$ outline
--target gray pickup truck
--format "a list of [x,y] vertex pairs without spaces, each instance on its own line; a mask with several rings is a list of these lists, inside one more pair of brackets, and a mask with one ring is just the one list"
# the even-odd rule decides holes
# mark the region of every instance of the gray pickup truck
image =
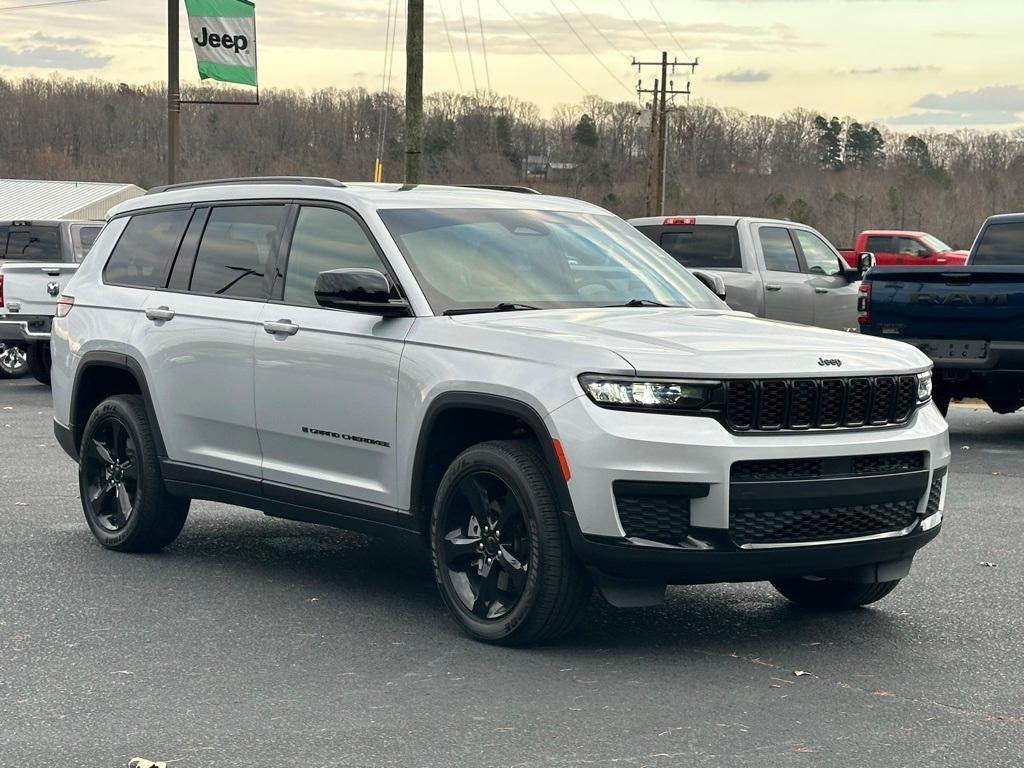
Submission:
[[857,327],[857,296],[862,270],[850,268],[838,252],[820,233],[808,226],[788,221],[730,216],[673,216],[630,219],[630,223],[697,275],[708,274],[721,277],[726,289],[726,300],[731,308],[766,318],[840,330],[851,330]]
[[29,371],[41,383],[49,383],[49,342],[50,326],[62,286],[69,280],[102,228],[102,222],[59,220],[40,221],[0,220],[0,378],[15,378]]

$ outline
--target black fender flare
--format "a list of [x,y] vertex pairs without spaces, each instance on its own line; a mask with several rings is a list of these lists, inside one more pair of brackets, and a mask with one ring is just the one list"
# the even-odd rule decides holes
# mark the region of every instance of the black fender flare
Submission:
[[419,507],[418,492],[422,485],[428,457],[429,437],[438,418],[449,409],[471,408],[514,417],[523,422],[538,438],[543,459],[548,469],[557,501],[563,513],[571,517],[575,516],[567,482],[562,472],[561,464],[555,450],[552,436],[540,414],[531,406],[519,400],[499,395],[475,392],[446,392],[436,397],[428,406],[420,427],[411,476],[410,512],[418,518],[423,512]]
[[137,382],[156,442],[156,451],[159,458],[166,459],[167,453],[159,423],[156,416],[147,380],[141,364],[129,354],[104,351],[93,351],[84,354],[77,367],[72,391],[69,423],[68,428],[74,436],[75,448],[80,448],[81,434],[84,424],[74,424],[75,415],[78,411],[81,379],[89,369],[99,367],[112,368],[124,371],[131,375]]

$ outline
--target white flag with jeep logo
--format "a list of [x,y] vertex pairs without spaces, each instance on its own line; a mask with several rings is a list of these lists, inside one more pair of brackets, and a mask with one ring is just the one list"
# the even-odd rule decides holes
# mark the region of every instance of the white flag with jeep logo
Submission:
[[184,0],[189,19],[189,28],[196,54],[200,78],[253,86],[257,85],[255,18],[255,4],[249,0]]

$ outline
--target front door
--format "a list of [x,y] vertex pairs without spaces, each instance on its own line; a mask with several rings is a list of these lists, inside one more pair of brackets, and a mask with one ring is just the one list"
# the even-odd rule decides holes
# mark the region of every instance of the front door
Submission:
[[847,330],[857,327],[857,301],[859,282],[846,276],[845,262],[831,246],[815,233],[807,230],[795,229],[793,233],[800,248],[804,270],[810,277],[809,282],[814,298],[814,325],[835,330]]
[[[395,443],[399,368],[405,339],[414,321],[410,318],[392,318],[320,307],[314,295],[314,283],[319,272],[342,268],[371,268],[389,274],[376,246],[362,223],[348,210],[308,204],[299,209],[281,286],[274,288],[278,299],[265,306],[256,340],[255,394],[258,431],[263,454],[262,475],[267,496],[304,503],[303,491],[335,497],[345,512],[345,500],[378,507],[383,519],[397,504]],[[358,514],[370,514],[364,507]]]
[[760,247],[763,267],[765,318],[809,325],[814,323],[814,310],[813,297],[807,275],[803,273],[789,229],[781,226],[761,225],[757,227],[757,242]]

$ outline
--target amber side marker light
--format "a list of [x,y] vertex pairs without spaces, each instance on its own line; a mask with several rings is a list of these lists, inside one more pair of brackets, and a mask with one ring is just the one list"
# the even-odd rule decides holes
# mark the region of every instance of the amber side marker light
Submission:
[[571,472],[561,444],[560,440],[556,439],[552,439],[552,444],[564,479],[567,483],[571,478]]

